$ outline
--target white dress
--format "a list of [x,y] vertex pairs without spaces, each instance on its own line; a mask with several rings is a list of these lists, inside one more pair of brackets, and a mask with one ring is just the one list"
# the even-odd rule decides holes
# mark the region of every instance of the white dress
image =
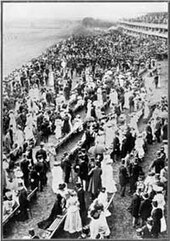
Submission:
[[101,236],[103,233],[106,237],[107,236],[110,234],[110,230],[108,225],[106,219],[104,212],[101,212],[100,217],[97,219],[95,219],[91,218],[90,227],[90,239],[96,239],[97,236],[100,232]]
[[48,86],[50,87],[54,87],[54,72],[52,71],[50,71],[49,74]]
[[67,214],[64,226],[64,230],[69,232],[70,233],[80,232],[82,229],[82,223],[79,211],[79,204],[77,196],[71,196],[67,201],[66,206],[67,210]]
[[118,103],[118,95],[116,91],[114,89],[114,91],[110,93],[110,96],[111,104],[113,104],[117,105]]
[[103,160],[101,165],[102,171],[101,180],[102,178],[102,186],[106,188],[106,192],[110,193],[114,193],[117,192],[116,183],[113,178],[113,169],[111,165],[112,161],[110,158],[110,156],[108,156],[103,159],[105,160]]
[[124,108],[129,109],[129,98],[131,94],[128,90],[127,93],[126,91],[124,95],[125,101]]
[[19,147],[22,146],[23,146],[24,140],[24,134],[22,130],[18,129],[17,128],[15,135],[15,143],[17,143]]
[[16,131],[16,122],[15,115],[12,113],[10,113],[9,116],[10,119],[9,126],[12,125],[13,132],[15,133]]
[[143,147],[144,143],[143,138],[137,138],[135,142],[135,148],[138,153],[139,158],[143,158],[145,154]]
[[24,130],[25,138],[25,140],[31,140],[31,139],[35,140],[33,132],[33,128],[29,127],[31,126],[26,126]]
[[87,105],[87,111],[86,118],[91,117],[91,101],[89,101]]
[[55,121],[55,127],[56,125],[55,134],[56,139],[57,139],[61,138],[62,134],[61,128],[63,124],[63,121],[62,120],[57,118]]
[[103,104],[102,92],[101,88],[98,88],[97,93],[97,99],[99,103],[100,107],[101,106],[102,108]]
[[57,193],[58,191],[59,184],[62,184],[64,182],[63,177],[63,173],[62,169],[60,165],[56,166],[54,166],[51,171],[52,175],[52,189],[54,193]]
[[105,142],[106,140],[106,145],[107,149],[109,146],[110,148],[113,142],[113,140],[115,136],[115,130],[116,130],[114,121],[116,120],[110,120],[106,123],[105,128],[106,126],[105,131],[106,135]]

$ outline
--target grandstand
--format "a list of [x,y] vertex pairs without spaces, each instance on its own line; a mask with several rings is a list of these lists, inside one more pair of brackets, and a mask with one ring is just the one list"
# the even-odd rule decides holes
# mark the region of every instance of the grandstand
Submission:
[[168,13],[166,12],[161,12],[157,13],[149,13],[145,15],[135,18],[128,19],[124,19],[120,21],[119,21],[118,25],[123,31],[125,33],[132,35],[141,35],[152,36],[158,38],[162,38],[167,39],[168,37]]

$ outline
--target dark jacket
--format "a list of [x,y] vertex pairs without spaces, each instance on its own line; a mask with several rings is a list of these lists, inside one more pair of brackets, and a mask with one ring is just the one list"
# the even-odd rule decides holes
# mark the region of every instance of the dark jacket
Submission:
[[146,219],[149,218],[151,214],[152,207],[151,200],[149,199],[145,199],[147,200],[142,200],[140,205],[139,212],[140,217],[144,220],[148,220]]
[[44,161],[45,160],[47,159],[47,154],[45,150],[41,149],[36,152],[36,154],[35,158],[36,156],[36,160],[38,156],[42,155]]
[[120,166],[119,171],[119,184],[122,186],[126,185],[128,181],[128,175],[126,167],[125,168],[122,164],[122,166]]
[[151,166],[151,168],[154,168],[155,166],[155,173],[160,173],[161,169],[164,168],[165,164],[163,159],[161,158],[156,158],[158,159],[154,160]]
[[83,211],[81,212],[86,211],[85,197],[85,193],[83,189],[82,188],[77,191],[78,200],[80,204],[80,211]]
[[84,180],[87,180],[88,178],[88,164],[84,161],[85,162],[81,162],[79,168],[80,166],[79,173],[79,177]]
[[119,138],[117,137],[115,137],[113,141],[113,153],[115,154],[119,154],[120,150],[120,145]]
[[163,216],[162,209],[158,208],[156,208],[156,209],[152,211],[151,216],[153,220],[152,233],[155,237],[156,236],[160,233],[161,227],[161,221],[160,221]]
[[139,216],[139,210],[141,202],[141,200],[140,196],[135,193],[133,196],[130,207],[129,206],[129,210],[132,216],[136,218],[140,217]]

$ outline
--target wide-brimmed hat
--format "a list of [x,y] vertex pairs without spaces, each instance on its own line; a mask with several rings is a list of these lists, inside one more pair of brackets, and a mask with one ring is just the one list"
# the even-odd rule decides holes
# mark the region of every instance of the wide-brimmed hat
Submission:
[[70,190],[70,192],[69,192],[71,196],[77,196],[77,194],[75,190]]
[[9,201],[10,200],[12,199],[12,193],[13,192],[9,191],[5,193],[5,195]]
[[153,186],[153,190],[156,192],[162,192],[163,191],[163,187],[162,186],[154,185]]
[[56,160],[53,165],[55,168],[55,166],[59,166],[61,163],[61,162]]
[[23,182],[18,182],[18,190],[20,190],[24,189],[24,185]]

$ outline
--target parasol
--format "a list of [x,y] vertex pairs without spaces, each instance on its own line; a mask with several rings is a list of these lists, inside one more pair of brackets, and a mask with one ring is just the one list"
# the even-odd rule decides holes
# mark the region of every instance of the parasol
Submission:
[[100,145],[98,144],[96,145],[91,147],[88,152],[93,155],[100,154],[102,154],[106,151],[104,147],[102,146],[104,145]]
[[168,112],[166,111],[161,112],[159,113],[159,117],[164,118],[166,118],[164,119],[168,118]]
[[90,116],[89,116],[85,118],[85,122],[93,122],[94,121],[94,117]]

